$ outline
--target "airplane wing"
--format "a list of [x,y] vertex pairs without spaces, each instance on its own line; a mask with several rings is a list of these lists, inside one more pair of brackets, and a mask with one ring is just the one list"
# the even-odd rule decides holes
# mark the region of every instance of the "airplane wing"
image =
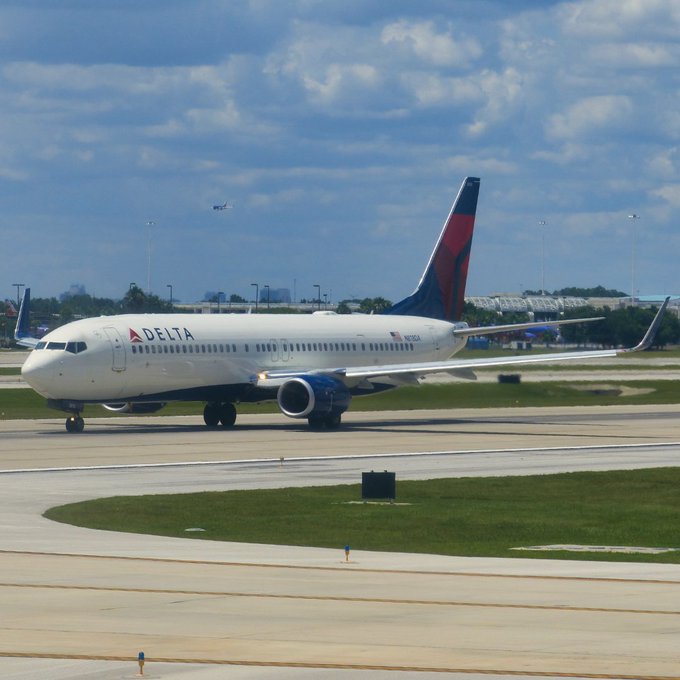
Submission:
[[554,321],[527,322],[521,323],[500,325],[485,327],[464,327],[455,329],[453,332],[455,336],[465,337],[472,336],[480,336],[534,328],[541,328],[596,321],[604,319],[604,317],[589,317],[591,318],[571,319],[566,319]]
[[474,379],[470,372],[476,368],[524,365],[560,361],[569,361],[611,357],[621,354],[642,351],[650,347],[665,313],[670,298],[668,296],[658,311],[640,343],[632,348],[553,353],[529,356],[495,357],[476,359],[458,359],[430,362],[349,367],[304,371],[266,371],[258,375],[257,386],[270,388],[275,387],[292,378],[313,374],[320,374],[332,376],[344,382],[358,382],[375,378],[391,378],[405,382],[417,383],[417,378],[432,373],[449,372],[464,378]]
[[14,335],[15,340],[17,344],[24,347],[33,348],[36,346],[40,339],[31,337],[30,332],[30,319],[29,315],[30,301],[30,288],[25,288],[17,320]]

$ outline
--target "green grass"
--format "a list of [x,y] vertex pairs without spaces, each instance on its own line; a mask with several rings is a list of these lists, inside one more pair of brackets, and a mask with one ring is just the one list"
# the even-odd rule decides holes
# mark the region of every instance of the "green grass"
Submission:
[[[108,498],[53,508],[44,515],[50,519],[91,528],[211,540],[338,548],[348,544],[355,550],[393,551],[450,555],[547,558],[680,563],[680,552],[660,555],[551,552],[516,552],[512,548],[531,545],[562,544],[662,547],[680,547],[680,467],[634,471],[584,472],[541,476],[397,481],[397,504],[349,503],[360,500],[360,485]],[[198,527],[206,530],[199,533],[186,533],[185,529]]]
[[[464,349],[456,354],[456,359],[480,359],[492,357],[527,356],[541,355],[547,353],[567,353],[575,351],[585,351],[586,348],[576,348],[572,347],[565,349],[559,346],[542,347],[534,345],[531,350],[505,349],[499,346],[492,346],[487,350],[471,349]],[[643,363],[649,359],[678,360],[680,364],[680,346],[661,350],[649,350],[642,352],[637,352],[617,355],[616,357],[634,363]],[[587,349],[601,349],[601,347],[588,347]]]
[[[427,384],[416,387],[404,387],[378,395],[354,399],[351,404],[351,411],[366,411],[430,409],[528,407],[543,406],[634,405],[678,403],[678,391],[675,381],[664,380],[652,381],[609,381],[607,385],[652,390],[648,393],[614,396],[576,388],[601,385],[603,377],[595,383],[569,382],[549,382],[510,384],[486,383],[453,383]],[[14,389],[0,389],[0,420],[34,418],[64,418],[63,413],[47,408],[45,399],[28,389],[18,388]],[[162,416],[185,415],[202,415],[204,404],[197,402],[172,402],[156,414]],[[238,404],[238,413],[278,413],[278,407],[273,401],[259,404]],[[84,418],[117,415],[96,405],[85,407]]]
[[653,381],[607,382],[611,386],[653,390],[649,393],[616,396],[596,393],[579,388],[601,385],[601,379],[595,383],[573,382],[548,382],[511,384],[481,383],[433,384],[416,387],[404,387],[386,394],[366,397],[352,401],[352,409],[360,411],[426,409],[528,407],[542,406],[635,405],[676,403],[678,399],[677,386],[674,381]]
[[0,367],[0,376],[9,376],[20,375],[21,371],[21,367]]

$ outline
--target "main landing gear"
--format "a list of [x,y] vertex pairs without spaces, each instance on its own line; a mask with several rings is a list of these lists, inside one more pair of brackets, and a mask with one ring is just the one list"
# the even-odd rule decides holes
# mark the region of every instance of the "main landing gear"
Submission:
[[215,427],[220,423],[225,427],[230,427],[234,426],[236,419],[236,407],[231,403],[228,402],[224,403],[209,403],[205,405],[203,415],[205,424],[210,427]]
[[333,430],[339,428],[341,424],[341,414],[332,414],[324,416],[308,417],[308,423],[311,430],[320,430],[324,429]]
[[84,420],[79,413],[75,413],[67,418],[65,425],[67,432],[72,433],[81,433],[84,429]]

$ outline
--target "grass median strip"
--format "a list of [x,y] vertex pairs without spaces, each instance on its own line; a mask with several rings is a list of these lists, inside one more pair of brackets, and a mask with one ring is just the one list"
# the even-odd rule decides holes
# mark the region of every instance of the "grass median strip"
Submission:
[[[608,381],[607,389],[603,391],[600,377],[597,382],[546,382],[511,384],[483,383],[454,383],[426,384],[416,387],[404,387],[378,395],[358,398],[352,401],[351,410],[361,411],[469,408],[501,408],[512,407],[664,404],[677,402],[677,387],[675,381],[665,380],[631,381]],[[28,389],[0,389],[0,419],[63,418],[63,413],[48,408],[43,397]],[[203,402],[171,402],[155,415],[162,416],[185,415],[202,415]],[[238,413],[279,413],[276,402],[264,402],[257,404],[237,404]],[[97,405],[89,405],[84,410],[84,418],[104,417],[117,415]],[[120,417],[128,417],[123,414],[116,414]]]
[[[358,485],[107,498],[53,508],[46,513],[47,518],[90,528],[212,540],[336,548],[351,545],[352,555],[361,550],[476,556],[522,557],[680,563],[680,552],[646,553],[556,550],[535,552],[514,550],[523,546],[629,546],[655,548],[680,548],[680,468],[664,468],[634,471],[590,472],[518,477],[442,479],[422,481],[397,481],[398,505],[351,503],[362,495]],[[185,532],[187,527],[201,527],[204,531],[194,534]]]

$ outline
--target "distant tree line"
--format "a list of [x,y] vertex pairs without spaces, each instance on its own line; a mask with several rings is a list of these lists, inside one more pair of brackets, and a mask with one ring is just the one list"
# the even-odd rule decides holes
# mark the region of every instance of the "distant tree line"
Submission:
[[[573,318],[604,317],[602,320],[583,324],[562,326],[561,333],[566,342],[601,346],[605,348],[634,346],[641,340],[656,314],[657,308],[627,307],[613,310],[608,307],[597,308],[585,307],[570,310],[563,318]],[[680,322],[674,314],[666,312],[654,342],[654,347],[659,348],[680,343]]]

